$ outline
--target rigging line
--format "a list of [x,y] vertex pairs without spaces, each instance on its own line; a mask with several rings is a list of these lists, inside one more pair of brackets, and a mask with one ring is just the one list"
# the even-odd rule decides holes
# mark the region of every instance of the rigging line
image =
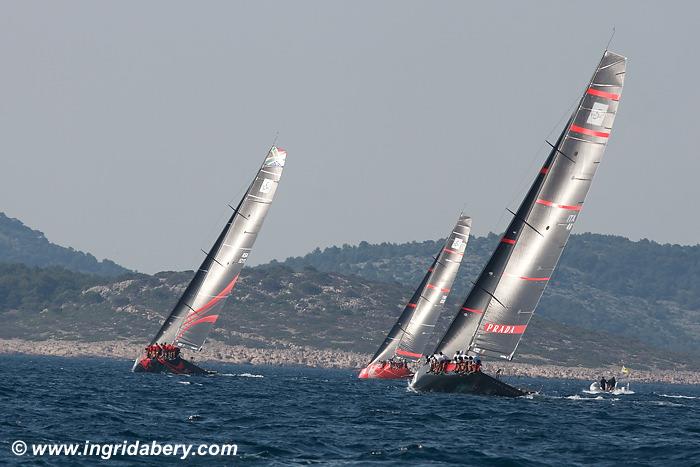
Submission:
[[[496,298],[494,294],[490,292],[480,285],[479,286],[478,281],[470,281],[473,285],[475,287],[482,291],[488,295],[505,309],[507,310],[509,308],[504,304],[497,298]],[[480,322],[483,320],[483,317],[486,313],[487,306],[482,314],[482,316]],[[473,340],[473,335],[472,337],[472,342]],[[477,329],[478,331],[478,326]]]
[[247,220],[250,220],[250,218],[241,213],[240,210],[234,207],[230,204],[227,205],[236,213]]
[[544,141],[554,150],[558,153],[562,155],[567,159],[573,163],[576,164],[576,162],[570,157],[559,149],[558,146],[556,146],[551,143],[547,140]]
[[615,35],[616,30],[614,25],[613,24],[612,32],[610,37],[607,43],[605,50],[606,52],[609,51],[609,48],[612,41]]
[[211,255],[206,251],[203,249],[201,249],[202,253],[204,253],[206,257],[210,258],[212,260],[218,264],[222,267],[225,267],[222,263],[218,261],[215,257]]
[[540,232],[533,226],[524,219],[518,216],[516,213],[509,209],[507,209],[513,216],[528,226],[538,234],[542,237],[544,237],[542,233]]

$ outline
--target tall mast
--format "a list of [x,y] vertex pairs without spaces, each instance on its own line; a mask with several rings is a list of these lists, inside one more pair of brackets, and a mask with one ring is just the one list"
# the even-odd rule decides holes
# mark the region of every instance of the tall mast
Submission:
[[626,58],[606,50],[581,98],[577,107],[550,153],[490,259],[484,268],[454,320],[435,349],[447,354],[467,349],[473,353],[511,359],[527,327],[545,288],[551,277],[580,212],[598,166],[602,159],[617,111],[625,77]]

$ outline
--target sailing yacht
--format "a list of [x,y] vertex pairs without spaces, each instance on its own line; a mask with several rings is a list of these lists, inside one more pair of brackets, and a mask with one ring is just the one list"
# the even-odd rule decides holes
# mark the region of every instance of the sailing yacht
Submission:
[[386,338],[366,367],[361,370],[358,378],[365,379],[373,378],[388,379],[407,378],[413,376],[409,364],[420,359],[433,335],[433,331],[452,286],[464,255],[471,227],[471,218],[460,213],[459,219],[410,300]]
[[[512,360],[545,288],[549,282],[574,225],[578,219],[594,176],[604,154],[618,108],[625,76],[626,58],[613,52],[606,50],[566,126],[551,150],[524,199],[487,264],[482,271],[458,313],[434,350],[449,355],[461,351],[473,356]],[[410,385],[416,391],[443,391],[518,396],[525,393],[481,372],[455,372],[456,365],[450,363],[441,369],[427,364],[418,369]]]
[[201,374],[209,372],[180,356],[182,350],[199,351],[217,322],[225,301],[230,295],[248,258],[275,195],[286,160],[286,151],[273,146],[239,204],[234,209],[230,218],[172,311],[147,348],[147,354],[137,358],[133,367],[133,372],[161,372],[181,374]]

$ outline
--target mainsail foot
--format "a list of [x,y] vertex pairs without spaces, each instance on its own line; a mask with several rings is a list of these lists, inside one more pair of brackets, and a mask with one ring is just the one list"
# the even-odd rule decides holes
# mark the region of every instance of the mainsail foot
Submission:
[[180,357],[173,359],[166,359],[162,357],[149,357],[145,356],[135,361],[132,371],[136,373],[165,373],[189,375],[206,375],[215,374],[216,372],[204,369],[187,360]]
[[443,392],[469,394],[510,397],[519,397],[529,394],[530,392],[516,388],[487,374],[480,371],[468,373],[453,372],[449,365],[445,373],[436,374],[429,372],[431,366],[425,365],[418,370],[410,384],[410,387],[417,392]]

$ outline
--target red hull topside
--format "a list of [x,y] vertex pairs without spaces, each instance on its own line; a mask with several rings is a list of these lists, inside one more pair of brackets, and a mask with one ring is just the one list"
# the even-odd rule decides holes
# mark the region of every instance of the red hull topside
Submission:
[[358,377],[361,379],[403,379],[413,377],[413,372],[407,367],[398,367],[392,368],[389,364],[373,363],[362,369]]

